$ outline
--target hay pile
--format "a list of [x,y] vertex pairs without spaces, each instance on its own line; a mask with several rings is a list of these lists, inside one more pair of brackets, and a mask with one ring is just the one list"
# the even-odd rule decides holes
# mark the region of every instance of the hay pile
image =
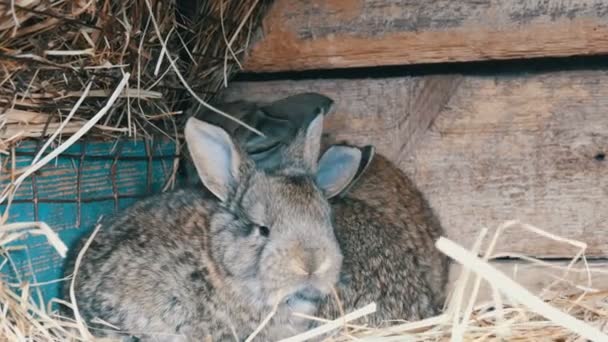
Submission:
[[[485,251],[479,251],[487,231],[483,228],[472,250],[468,250],[445,238],[440,238],[435,246],[463,267],[447,301],[443,315],[416,322],[404,322],[388,328],[379,328],[357,325],[356,319],[373,313],[376,309],[373,303],[336,321],[329,322],[312,331],[284,340],[286,342],[300,342],[333,330],[332,336],[323,341],[328,342],[365,341],[383,342],[396,341],[575,341],[608,341],[608,288],[605,280],[608,273],[608,263],[596,263],[591,266],[587,261],[584,254],[586,247],[584,243],[561,238],[532,226],[514,221],[509,221],[497,228]],[[567,265],[561,266],[521,255],[519,257],[535,267],[539,274],[546,274],[554,280],[539,293],[532,293],[512,279],[514,275],[506,276],[488,262],[505,254],[493,255],[495,247],[500,245],[500,234],[507,229],[522,229],[538,234],[540,238],[546,238],[579,248],[578,252]],[[480,289],[483,285],[490,287],[492,300],[480,300]],[[586,280],[580,283],[569,279],[576,274]],[[593,280],[603,278],[603,283],[594,284]]]
[[[487,250],[480,254],[479,247],[487,231],[482,229],[479,240],[470,251],[445,238],[441,238],[437,243],[438,248],[463,266],[446,304],[445,312],[441,315],[416,322],[405,322],[386,328],[369,327],[357,324],[357,319],[374,313],[376,306],[372,303],[331,322],[314,317],[302,316],[309,319],[324,322],[321,326],[305,333],[283,340],[283,342],[299,342],[327,334],[324,342],[368,341],[381,342],[404,341],[504,341],[608,341],[608,289],[594,287],[593,278],[608,275],[608,264],[596,264],[590,266],[584,256],[585,244],[559,238],[528,225],[523,224],[523,228],[582,248],[568,265],[562,267],[530,258],[523,257],[549,274],[560,273],[557,278],[539,294],[533,294],[494,268],[488,261],[496,257],[492,254],[494,247],[500,244],[499,234],[505,229],[522,226],[516,222],[508,222],[498,228]],[[25,340],[23,333],[30,339],[35,341],[96,340],[80,319],[74,321],[61,317],[38,305],[28,296],[35,284],[22,284],[25,295],[20,296],[0,286],[1,311],[6,315],[0,322],[0,331],[10,340]],[[60,253],[64,250],[60,241],[56,240],[48,227],[38,227],[40,233],[48,233],[49,241]],[[489,286],[492,290],[492,301],[477,301],[482,286]],[[570,281],[568,275],[583,274],[586,281],[579,283]],[[63,305],[73,308],[72,303],[57,301]],[[0,241],[0,246],[5,246],[5,240]],[[86,251],[86,245],[79,255]],[[74,303],[78,298],[70,298]]]
[[[17,271],[11,259],[11,252],[26,248],[14,243],[30,235],[43,235],[59,254],[64,256],[67,248],[51,228],[42,222],[25,222],[7,223],[13,197],[20,185],[31,175],[42,168],[86,134],[98,139],[112,139],[122,135],[137,138],[151,138],[161,136],[175,141],[179,153],[181,127],[185,121],[183,110],[195,106],[210,107],[207,103],[238,69],[239,59],[252,39],[271,0],[8,0],[0,0],[0,164],[5,187],[0,192],[0,205],[5,206],[0,221],[0,271]],[[57,317],[51,308],[53,304],[72,305],[58,301],[44,303],[37,283],[10,283],[3,276],[0,280],[0,341],[47,341],[92,340],[83,323]],[[14,149],[21,141],[33,138],[39,141],[37,154],[31,166],[17,171],[14,166]]]
[[93,132],[106,136],[125,134],[130,136],[162,134],[173,137],[182,120],[180,116],[183,110],[198,102],[210,100],[239,66],[238,60],[252,38],[270,1],[266,0],[221,1],[115,0],[1,0],[0,5],[0,151],[5,152],[20,139],[50,135],[57,130],[62,122],[68,119],[72,110],[77,108],[71,119],[61,130],[63,135],[75,133],[106,104],[110,95],[128,74],[127,82],[107,114],[95,123]]

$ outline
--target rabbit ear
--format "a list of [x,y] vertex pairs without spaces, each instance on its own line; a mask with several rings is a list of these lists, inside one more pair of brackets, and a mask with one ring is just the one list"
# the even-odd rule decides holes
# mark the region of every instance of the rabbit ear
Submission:
[[226,201],[231,191],[236,188],[241,177],[240,168],[245,161],[243,156],[227,133],[222,129],[218,127],[196,119],[191,117],[186,124],[184,133],[194,165],[204,185],[217,197],[222,201]]
[[318,158],[320,151],[324,115],[320,112],[311,122],[305,132],[302,155],[303,161],[305,165],[308,169],[312,171],[317,170],[317,164]]
[[[257,161],[264,158],[256,158],[259,154],[263,154],[280,145],[289,145],[294,141],[299,133],[304,131],[311,126],[311,123],[319,114],[326,115],[332,110],[333,104],[333,100],[326,96],[316,93],[299,93],[270,103],[260,104],[259,108],[244,118],[248,124],[263,132],[265,136],[253,135],[248,129],[246,133],[234,136],[244,146],[247,153]],[[241,126],[236,129],[235,133],[240,133],[240,131],[245,131],[245,128]],[[279,152],[274,152],[271,155],[273,156]]]
[[288,143],[286,147],[282,152],[281,158],[282,158],[284,167],[293,167],[306,170],[308,172],[315,173],[317,169],[317,163],[319,156],[323,126],[323,121],[324,115],[319,112],[310,122],[305,129],[300,130],[291,143]]
[[315,179],[317,184],[324,192],[326,197],[329,198],[336,196],[352,182],[360,166],[362,155],[361,150],[357,148],[343,145],[333,145],[325,152],[319,161],[318,168]]
[[358,169],[352,180],[349,183],[349,184],[340,191],[339,196],[341,197],[345,196],[348,191],[361,179],[362,175],[366,172],[370,165],[375,155],[375,148],[371,145],[367,145],[360,149],[361,153],[361,157]]

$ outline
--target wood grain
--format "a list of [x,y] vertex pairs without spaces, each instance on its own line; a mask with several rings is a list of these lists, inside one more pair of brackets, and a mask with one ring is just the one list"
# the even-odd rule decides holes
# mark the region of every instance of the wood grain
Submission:
[[[333,143],[345,140],[362,144],[370,141],[369,138],[373,136],[375,145],[380,146],[383,153],[395,154],[400,151],[409,149],[408,143],[420,140],[417,136],[424,133],[454,93],[462,80],[462,76],[431,76],[423,78],[399,78],[375,80],[279,81],[269,82],[233,83],[223,95],[223,100],[228,102],[243,99],[255,101],[271,101],[297,93],[311,91],[319,92],[337,100],[334,106],[334,114],[329,115],[324,124],[326,130],[332,134],[326,135],[325,143]],[[415,135],[418,139],[410,139]]]
[[[547,295],[555,293],[571,293],[576,287],[603,291],[608,290],[608,263],[604,261],[590,262],[588,269],[579,263],[566,272],[568,262],[548,262],[544,265],[530,263],[514,260],[508,261],[496,261],[490,262],[490,264],[536,295]],[[476,302],[479,303],[493,300],[491,287],[484,281],[482,281]],[[457,280],[461,274],[462,268],[459,264],[453,264],[450,269],[450,279],[448,283],[448,291],[453,291],[457,284]],[[466,293],[471,293],[470,289]],[[466,301],[468,296],[464,296]]]
[[554,56],[566,56],[608,53],[608,2],[601,0],[486,0],[389,1],[367,0],[277,0],[263,23],[263,37],[253,47],[245,63],[245,70],[253,72],[266,72],[357,67],[462,61],[491,60]]
[[[563,237],[579,240],[588,244],[587,255],[605,257],[608,253],[608,163],[605,157],[608,147],[608,71],[573,71],[522,76],[465,77],[428,130],[417,138],[415,148],[406,148],[411,127],[417,127],[416,118],[425,112],[424,106],[418,107],[421,85],[430,82],[424,77],[412,77],[360,80],[316,80],[233,83],[224,95],[225,99],[272,100],[303,91],[316,91],[332,97],[336,102],[336,111],[326,119],[327,142],[344,140],[357,144],[374,144],[379,151],[397,163],[417,184],[437,213],[449,236],[469,247],[482,227],[495,228],[506,220],[518,219]],[[503,252],[521,253],[543,257],[571,257],[578,251],[564,243],[541,237],[516,226],[503,232],[498,247]]]

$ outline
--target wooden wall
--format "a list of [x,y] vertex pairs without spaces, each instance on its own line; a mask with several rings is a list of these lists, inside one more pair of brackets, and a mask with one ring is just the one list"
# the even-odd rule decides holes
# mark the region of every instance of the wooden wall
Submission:
[[[336,99],[336,111],[328,117],[326,127],[330,140],[346,140],[358,144],[373,144],[402,168],[416,182],[438,214],[450,237],[470,246],[482,227],[494,228],[506,220],[517,219],[533,224],[563,237],[588,242],[587,256],[608,256],[608,162],[598,157],[608,152],[608,71],[578,71],[531,75],[524,77],[502,76],[486,77],[448,76],[402,77],[381,79],[280,81],[234,83],[225,95],[225,100],[246,99],[259,101],[276,99],[299,92],[316,91]],[[554,241],[539,238],[520,229],[504,232],[501,240],[505,251],[528,254],[540,257],[566,257],[574,255],[574,250]]]
[[437,0],[430,1],[416,0],[405,1],[373,0],[275,0],[275,4],[264,22],[264,38],[254,46],[245,65],[246,70],[255,72],[268,71],[301,70],[443,62],[596,54],[608,52],[608,3],[604,0]]
[[[236,82],[222,95],[224,100],[245,100],[268,101],[304,91],[316,91],[336,100],[336,110],[326,121],[327,141],[345,140],[358,144],[373,144],[411,177],[425,194],[444,226],[449,237],[470,247],[482,227],[495,228],[504,221],[516,219],[529,223],[561,237],[586,242],[588,258],[608,258],[608,67],[603,70],[580,70],[484,75],[440,75],[315,79]],[[359,0],[277,0],[264,24],[264,35],[253,47],[244,64],[248,72],[293,71],[412,64],[434,62],[473,61],[536,57],[551,57],[608,53],[608,2],[600,0],[534,0],[530,1],[506,0],[471,1],[467,0],[413,1]],[[512,228],[501,235],[498,251],[514,256],[521,254],[542,258],[570,258],[578,251],[566,243],[544,238],[520,228]],[[532,267],[519,279],[528,287],[539,290],[552,278]],[[506,270],[522,264],[518,261],[505,261],[499,266]],[[601,276],[600,283],[608,288],[608,278]]]

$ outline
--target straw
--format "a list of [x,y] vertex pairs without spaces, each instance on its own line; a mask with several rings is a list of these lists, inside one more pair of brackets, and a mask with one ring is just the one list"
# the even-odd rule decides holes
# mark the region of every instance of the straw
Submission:
[[536,313],[549,319],[553,322],[584,337],[593,341],[608,341],[608,335],[604,334],[600,330],[561,311],[546,303],[517,283],[487,263],[457,244],[446,238],[442,237],[436,242],[436,247],[441,251],[464,266],[468,268],[500,290],[506,295],[529,308]]
[[342,317],[310,330],[304,333],[285,339],[283,339],[279,342],[299,342],[308,340],[322,335],[339,328],[349,322],[360,318],[373,313],[376,311],[376,303],[371,303],[362,308],[350,313],[343,316]]
[[[161,136],[176,141],[176,154],[180,153],[183,138],[180,134],[188,108],[210,101],[220,88],[225,77],[231,77],[235,71],[233,67],[249,42],[249,32],[259,25],[270,1],[247,0],[233,1],[220,0],[200,1],[194,13],[188,13],[194,21],[180,21],[176,14],[176,1],[155,1],[153,14],[149,3],[133,0],[119,2],[71,1],[10,0],[0,3],[0,131],[0,153],[7,156],[4,165],[10,170],[0,177],[5,183],[0,195],[0,203],[6,205],[0,223],[0,250],[4,259],[0,260],[0,266],[15,273],[18,282],[10,282],[4,277],[0,278],[0,340],[37,341],[95,341],[77,311],[75,295],[71,294],[71,303],[57,299],[42,303],[42,296],[35,297],[41,286],[63,280],[37,281],[35,273],[29,278],[20,274],[10,254],[17,251],[25,251],[31,269],[27,244],[19,245],[20,241],[30,235],[42,235],[61,257],[66,256],[67,248],[53,229],[44,222],[8,222],[12,200],[20,186],[36,172],[51,166],[52,161],[87,135],[94,141],[114,139],[124,135],[136,138]],[[17,145],[28,138],[40,138],[40,145],[30,165],[16,170]],[[65,305],[75,311],[75,321],[53,313],[51,304]],[[171,164],[171,179],[162,190],[169,190],[175,183],[179,159]],[[223,17],[226,12],[230,19],[221,28],[216,18]],[[148,31],[148,13],[155,23]],[[230,46],[221,38],[224,34],[231,37]],[[225,57],[229,49],[234,60]],[[44,50],[35,42],[45,42]]]
[[77,301],[75,293],[75,281],[77,277],[78,271],[84,255],[100,229],[102,225],[97,225],[93,232],[87,240],[84,246],[79,252],[75,263],[69,290],[69,294],[74,315],[76,323],[81,334],[83,336],[88,339],[93,339],[93,337],[88,330],[85,323],[81,316],[78,308]]

